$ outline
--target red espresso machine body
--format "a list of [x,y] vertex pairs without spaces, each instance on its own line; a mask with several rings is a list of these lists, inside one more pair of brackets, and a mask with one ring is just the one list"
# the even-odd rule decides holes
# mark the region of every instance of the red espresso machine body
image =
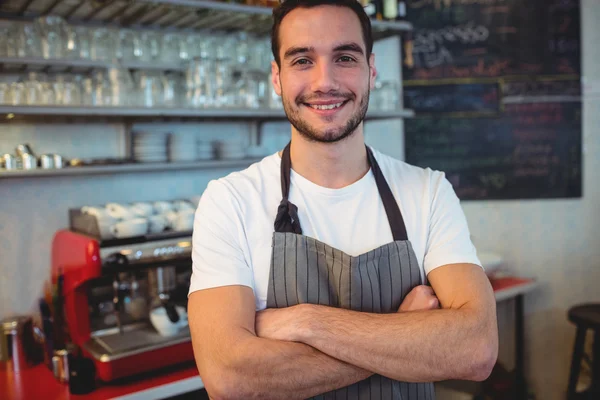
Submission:
[[[170,301],[179,308],[187,306],[187,293],[191,271],[191,232],[173,232],[162,235],[150,235],[126,239],[100,240],[91,235],[70,230],[59,230],[54,236],[52,246],[52,279],[54,283],[62,275],[62,295],[67,336],[87,356],[94,360],[98,377],[105,382],[193,360],[193,353],[189,328],[184,325],[176,335],[165,337],[160,335],[152,325],[149,314],[151,310],[162,306],[164,295],[156,291],[156,277],[170,273],[175,283],[169,287]],[[134,303],[144,305],[132,312]]]

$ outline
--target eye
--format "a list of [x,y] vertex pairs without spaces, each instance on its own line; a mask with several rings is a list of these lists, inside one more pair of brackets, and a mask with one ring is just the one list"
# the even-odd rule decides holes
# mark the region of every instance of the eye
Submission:
[[297,60],[292,64],[295,65],[307,65],[311,62],[309,60],[305,58],[302,58]]
[[352,57],[348,56],[341,56],[338,60],[343,62],[346,63],[353,62],[355,61]]

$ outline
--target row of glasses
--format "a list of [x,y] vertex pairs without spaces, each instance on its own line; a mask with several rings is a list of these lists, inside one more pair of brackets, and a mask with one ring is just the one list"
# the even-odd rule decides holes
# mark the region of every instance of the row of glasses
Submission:
[[13,82],[0,82],[0,104],[22,106],[85,106],[116,107],[120,106],[139,107],[239,108],[248,109],[274,108],[270,99],[274,94],[268,81],[268,75],[256,70],[233,70],[230,64],[207,59],[193,61],[187,74],[139,70],[132,72],[122,67],[98,68],[87,74],[49,74],[30,72]]
[[[131,74],[129,70],[118,67],[94,70],[91,74],[58,74],[50,75],[34,72],[30,72],[17,82],[0,82],[0,104],[13,105],[106,106],[157,107],[225,108],[258,109],[282,109],[281,98],[274,93],[269,75],[256,70],[234,70],[228,64],[208,59],[198,59],[192,61],[188,70],[184,76],[178,73],[163,73],[152,71],[137,71]],[[377,81],[370,95],[370,110],[393,111],[401,108],[399,93],[399,83],[394,81]]]
[[269,37],[256,37],[243,32],[232,34],[222,34],[205,31],[199,32],[162,32],[150,30],[137,30],[121,28],[76,26],[69,24],[61,17],[51,15],[38,18],[32,23],[11,21],[8,26],[0,27],[0,56],[21,57],[42,57],[48,59],[86,59],[102,61],[127,61],[177,63],[187,62],[195,58],[228,59],[233,63],[252,69],[268,70],[271,59],[270,42]]
[[371,90],[369,102],[371,110],[382,111],[395,111],[401,109],[400,94],[400,82],[390,80],[384,81],[376,80],[373,91]]
[[0,104],[11,105],[53,105],[76,106],[82,105],[81,89],[82,83],[82,77],[59,74],[54,76],[49,79],[45,75],[34,72],[30,72],[26,77],[16,82],[0,82]]

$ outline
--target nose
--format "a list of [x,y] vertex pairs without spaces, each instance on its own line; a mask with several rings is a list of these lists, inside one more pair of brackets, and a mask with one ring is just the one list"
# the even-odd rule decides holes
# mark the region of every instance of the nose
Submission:
[[316,92],[329,93],[327,92],[338,90],[339,87],[334,69],[333,63],[329,62],[320,62],[312,71],[312,91]]

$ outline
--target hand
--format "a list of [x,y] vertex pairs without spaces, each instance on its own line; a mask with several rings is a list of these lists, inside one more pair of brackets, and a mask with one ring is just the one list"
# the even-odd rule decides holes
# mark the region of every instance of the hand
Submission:
[[275,308],[262,310],[256,313],[255,322],[255,329],[257,337],[286,341],[296,341],[296,336],[298,335],[301,324],[301,314],[300,309],[301,305],[284,308]]
[[439,301],[431,287],[424,285],[420,285],[415,287],[407,294],[399,308],[398,312],[415,311],[422,310],[420,311],[435,309],[439,308]]

